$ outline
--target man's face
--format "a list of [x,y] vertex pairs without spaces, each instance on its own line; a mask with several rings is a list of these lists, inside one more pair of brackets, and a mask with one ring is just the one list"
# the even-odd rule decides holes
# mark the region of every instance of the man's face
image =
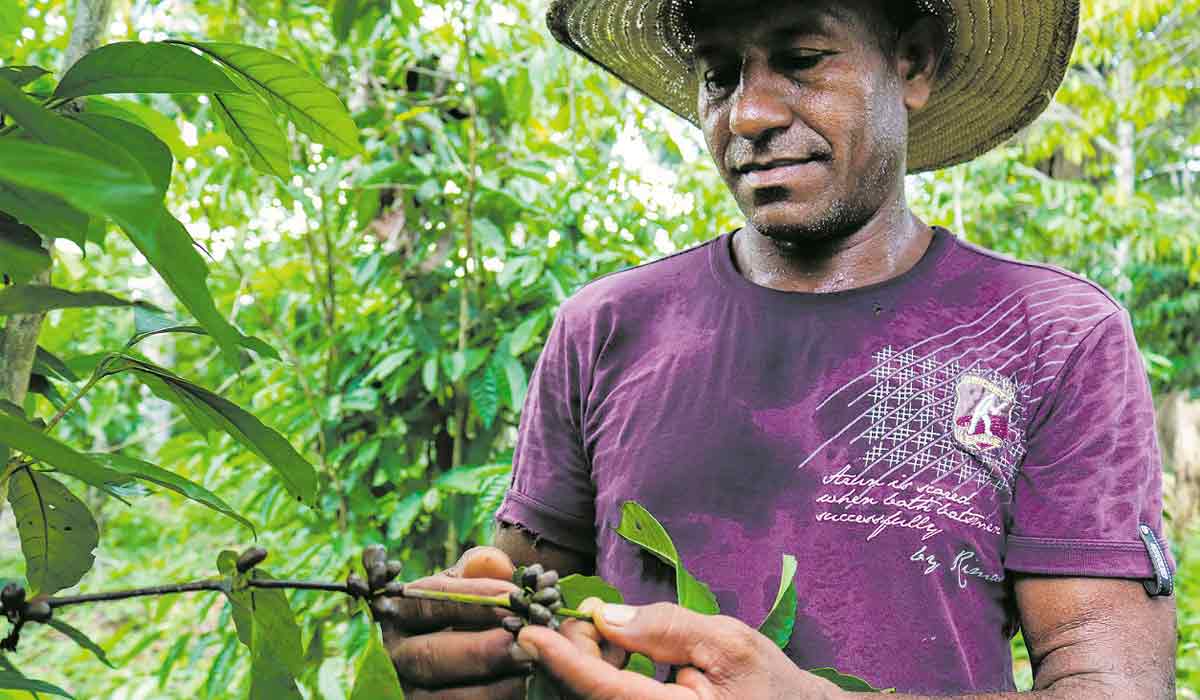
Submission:
[[893,30],[875,2],[818,0],[805,3],[713,3],[714,9],[705,11],[701,2],[696,25],[696,69],[699,81],[698,112],[709,151],[750,224],[761,233],[781,241],[798,242],[820,240],[853,232],[870,219],[887,199],[902,191],[907,137],[906,92],[912,92],[902,73],[908,66],[892,56]]

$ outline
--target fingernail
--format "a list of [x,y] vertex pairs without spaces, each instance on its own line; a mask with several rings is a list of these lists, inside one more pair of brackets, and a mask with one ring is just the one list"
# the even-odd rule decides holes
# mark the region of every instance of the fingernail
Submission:
[[636,609],[630,606],[615,604],[605,604],[599,611],[602,618],[609,624],[615,626],[623,626],[632,621],[636,613]]
[[513,643],[510,648],[510,655],[513,660],[520,664],[535,662],[540,658],[536,647],[527,643],[523,644],[519,641]]

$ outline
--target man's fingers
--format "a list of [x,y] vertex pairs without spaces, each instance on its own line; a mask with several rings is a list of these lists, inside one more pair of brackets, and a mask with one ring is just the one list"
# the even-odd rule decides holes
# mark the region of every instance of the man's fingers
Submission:
[[760,653],[759,634],[741,622],[725,616],[703,615],[672,604],[660,603],[646,606],[605,605],[593,613],[595,625],[602,635],[612,643],[631,652],[640,652],[659,662],[682,666],[694,666],[709,674],[736,669],[754,660]]
[[633,697],[649,700],[697,700],[697,696],[692,690],[676,685],[665,685],[639,674],[614,668],[602,659],[582,651],[570,640],[556,632],[544,627],[530,625],[522,628],[517,642],[537,659],[537,663],[577,697],[587,700],[620,700]]
[[[399,632],[410,634],[417,634],[452,627],[460,629],[482,629],[496,626],[508,613],[502,609],[476,605],[468,605],[445,601],[435,601],[412,598],[392,598],[393,604],[377,604],[376,609],[383,608],[386,612],[380,619],[386,629],[390,627]],[[440,575],[408,583],[405,588],[410,589],[465,593],[489,596],[506,595],[517,588],[509,581],[482,578],[478,579],[456,578],[445,575]]]
[[507,554],[498,548],[482,546],[472,548],[463,554],[456,566],[462,578],[487,578],[503,580],[511,580],[515,567]]
[[389,652],[398,674],[405,684],[423,687],[440,687],[476,684],[509,676],[523,676],[531,670],[530,663],[517,661],[512,654],[513,640],[511,634],[501,629],[482,632],[445,631],[394,640],[389,645]]
[[492,684],[439,689],[405,688],[405,696],[407,700],[525,700],[525,677],[519,677],[502,680]]

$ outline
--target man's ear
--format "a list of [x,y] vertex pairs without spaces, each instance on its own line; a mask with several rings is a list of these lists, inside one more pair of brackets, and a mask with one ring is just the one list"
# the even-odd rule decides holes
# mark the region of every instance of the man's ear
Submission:
[[940,67],[946,45],[944,28],[940,20],[932,16],[925,16],[912,23],[898,38],[895,51],[897,72],[904,85],[904,103],[910,112],[923,108],[931,95]]

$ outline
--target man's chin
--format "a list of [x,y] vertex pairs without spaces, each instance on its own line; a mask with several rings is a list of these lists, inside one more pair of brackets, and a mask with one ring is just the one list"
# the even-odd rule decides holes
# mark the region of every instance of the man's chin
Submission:
[[796,245],[812,244],[844,235],[845,224],[835,207],[814,207],[785,202],[776,202],[770,204],[757,206],[747,217],[748,223],[759,233],[781,244]]

